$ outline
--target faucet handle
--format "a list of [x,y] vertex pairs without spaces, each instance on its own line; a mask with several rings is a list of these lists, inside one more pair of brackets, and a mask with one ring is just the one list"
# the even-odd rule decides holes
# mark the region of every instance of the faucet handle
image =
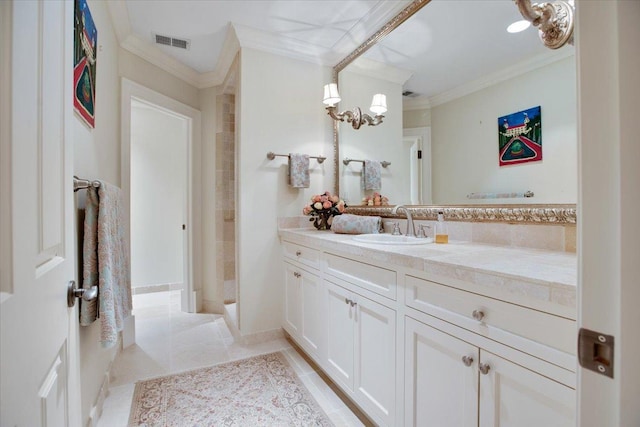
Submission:
[[431,226],[422,224],[420,226],[419,224],[418,236],[416,237],[421,238],[427,238],[426,228],[431,228]]
[[393,228],[392,235],[402,235],[401,231],[400,230],[399,222],[394,222]]

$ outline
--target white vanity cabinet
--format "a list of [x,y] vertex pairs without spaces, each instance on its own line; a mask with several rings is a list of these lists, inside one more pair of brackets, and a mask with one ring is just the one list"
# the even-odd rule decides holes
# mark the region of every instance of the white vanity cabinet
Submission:
[[[557,289],[555,282],[516,280],[508,283],[508,277],[485,269],[477,276],[468,267],[438,268],[406,250],[376,249],[355,244],[349,237],[300,231],[286,234],[283,240],[285,301],[283,327],[345,393],[375,424],[383,426],[573,426],[575,422],[576,378],[575,339],[576,335],[575,308],[550,299],[550,292]],[[493,247],[485,253],[491,259]]]
[[[326,324],[327,330],[326,367],[330,376],[346,390],[371,418],[381,425],[395,425],[396,375],[396,311],[353,290],[351,286],[333,278],[325,279],[327,298]],[[333,282],[340,282],[343,287]]]
[[[518,358],[519,364],[451,335],[452,327],[447,333],[407,316],[405,327],[405,425],[412,426],[439,425],[474,426],[512,426],[516,427],[537,426],[573,426],[575,422],[575,390],[535,371],[533,366],[529,366],[525,357]],[[550,365],[545,368],[552,371],[559,368]],[[558,371],[558,378],[564,374]]]
[[321,299],[321,282],[319,270],[308,268],[309,262],[302,263],[296,253],[313,255],[317,255],[318,251],[298,245],[289,244],[288,248],[293,249],[292,253],[295,258],[285,256],[284,268],[285,272],[284,283],[284,301],[283,328],[297,341],[299,345],[315,359],[317,359],[321,344],[322,324],[320,315],[323,306],[319,303]]

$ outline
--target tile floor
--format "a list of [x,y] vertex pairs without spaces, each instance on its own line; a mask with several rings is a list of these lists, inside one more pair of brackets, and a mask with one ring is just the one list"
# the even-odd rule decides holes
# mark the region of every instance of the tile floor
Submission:
[[301,380],[336,426],[363,426],[359,419],[285,338],[252,345],[242,345],[235,342],[221,315],[184,313],[180,311],[179,290],[134,295],[134,314],[136,318],[136,343],[120,352],[113,364],[109,394],[105,401],[98,427],[123,427],[127,425],[135,382],[147,378],[155,377],[275,351],[283,351]]

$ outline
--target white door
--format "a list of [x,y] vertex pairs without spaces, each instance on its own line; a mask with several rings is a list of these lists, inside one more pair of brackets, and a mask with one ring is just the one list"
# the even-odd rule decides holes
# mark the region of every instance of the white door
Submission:
[[410,197],[410,203],[414,205],[422,204],[422,136],[404,136],[403,141],[405,148],[404,152],[408,154]]
[[302,336],[303,344],[312,354],[317,355],[320,341],[320,337],[322,325],[320,323],[320,311],[321,307],[319,303],[321,295],[320,292],[320,280],[317,276],[302,270],[300,271],[302,314]]
[[571,427],[575,425],[576,403],[576,395],[575,390],[523,367],[484,350],[480,351],[480,362],[489,369],[482,370],[480,377],[480,427],[536,427],[540,426],[551,427]]
[[292,265],[285,262],[285,294],[284,325],[288,332],[295,337],[299,338],[301,331],[302,313],[301,294],[300,285],[301,287],[300,273],[298,269]]
[[327,318],[327,356],[328,368],[331,372],[334,379],[344,385],[350,390],[353,390],[354,382],[353,378],[354,372],[354,323],[355,307],[350,306],[349,301],[351,300],[349,292],[343,288],[330,282],[325,282],[327,286],[327,308],[326,312]]
[[352,298],[355,310],[355,346],[354,350],[355,362],[354,388],[358,399],[369,411],[373,415],[385,425],[395,425],[396,417],[395,405],[396,399],[396,311],[361,296],[355,295]]
[[478,369],[479,351],[477,347],[406,316],[405,337],[405,416],[406,426],[452,426],[469,427],[478,425]]
[[71,309],[67,307],[67,283],[74,278],[75,252],[73,236],[72,145],[71,137],[72,101],[73,2],[39,0],[2,2],[2,22],[6,23],[7,13],[11,14],[11,101],[7,99],[4,86],[1,102],[9,102],[11,106],[11,137],[1,143],[11,145],[10,205],[3,204],[2,209],[11,213],[12,261],[5,264],[0,299],[0,334],[1,367],[0,424],[4,426],[53,426],[80,425],[77,338],[77,305]]

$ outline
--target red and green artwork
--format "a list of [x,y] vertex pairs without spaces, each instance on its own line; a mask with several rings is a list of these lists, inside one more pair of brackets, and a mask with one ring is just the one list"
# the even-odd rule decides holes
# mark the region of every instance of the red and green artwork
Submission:
[[86,0],[75,0],[74,27],[74,109],[87,125],[94,129],[95,125],[95,99],[96,77],[97,41],[97,30],[94,23]]
[[541,107],[538,106],[498,118],[499,150],[499,166],[505,166],[531,162],[542,161],[542,150],[541,127]]

